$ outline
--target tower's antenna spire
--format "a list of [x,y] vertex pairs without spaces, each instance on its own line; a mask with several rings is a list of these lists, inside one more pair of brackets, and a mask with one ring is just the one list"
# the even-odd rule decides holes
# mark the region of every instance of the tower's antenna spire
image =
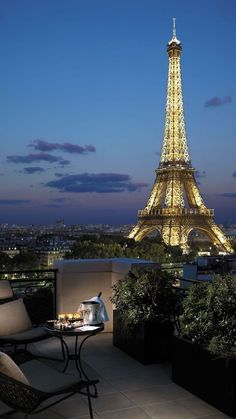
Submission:
[[176,18],[173,18],[173,38],[176,38]]
[[172,18],[173,24],[173,32],[171,42],[170,40],[169,44],[170,46],[173,42],[178,45],[180,44],[180,41],[177,39],[176,34],[176,18],[174,18],[176,17]]

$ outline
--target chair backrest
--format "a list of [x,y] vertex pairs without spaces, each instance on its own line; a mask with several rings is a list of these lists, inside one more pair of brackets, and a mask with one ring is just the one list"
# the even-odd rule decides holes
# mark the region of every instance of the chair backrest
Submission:
[[24,304],[23,299],[19,298],[19,299],[13,301],[9,301],[5,303],[0,305],[0,337],[5,337],[32,329],[32,323],[30,319]]
[[9,280],[0,280],[0,304],[5,302],[10,301],[14,299],[14,294]]
[[0,400],[10,407],[16,411],[24,412],[25,413],[29,413],[33,412],[46,397],[45,397],[44,393],[37,390],[28,385],[25,384],[12,378],[7,375],[0,373]]

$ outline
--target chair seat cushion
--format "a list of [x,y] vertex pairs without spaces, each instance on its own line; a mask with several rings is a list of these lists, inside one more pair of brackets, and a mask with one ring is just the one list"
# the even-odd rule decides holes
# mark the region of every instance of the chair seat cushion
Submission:
[[2,336],[0,337],[0,341],[2,339],[6,341],[13,342],[30,343],[30,341],[35,341],[47,338],[51,336],[45,331],[44,327],[33,327],[30,329],[23,332],[10,335]]
[[29,385],[29,382],[22,371],[8,355],[2,352],[0,352],[0,373],[2,373],[8,376],[25,384]]
[[24,332],[32,328],[32,324],[25,307],[24,303],[22,299],[19,299],[14,301],[8,302],[0,305],[0,336],[7,336],[18,333]]
[[62,373],[51,367],[37,360],[33,360],[20,365],[20,369],[29,381],[31,386],[39,390],[48,392],[61,390],[71,385],[78,383],[79,379],[78,374],[73,375],[66,373]]

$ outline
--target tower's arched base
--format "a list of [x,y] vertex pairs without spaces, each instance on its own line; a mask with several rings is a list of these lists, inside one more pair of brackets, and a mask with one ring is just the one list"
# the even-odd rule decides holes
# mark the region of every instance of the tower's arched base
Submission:
[[[176,213],[172,216],[147,214],[143,216],[139,217],[139,221],[129,234],[129,238],[132,238],[137,241],[142,240],[147,235],[154,230],[158,230],[165,244],[171,246],[180,246],[184,253],[189,253],[188,236],[192,230],[199,230],[205,233],[214,246],[221,252],[232,253],[233,250],[229,242],[220,228],[215,223],[212,217],[202,214],[195,210],[196,214],[191,214],[189,209],[184,209],[185,215],[176,216]],[[163,212],[160,209],[159,212]]]

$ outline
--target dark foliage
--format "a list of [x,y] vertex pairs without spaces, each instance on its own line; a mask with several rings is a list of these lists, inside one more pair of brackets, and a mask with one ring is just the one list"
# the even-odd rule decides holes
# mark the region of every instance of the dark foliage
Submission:
[[24,302],[28,313],[31,320],[33,324],[37,324],[46,322],[46,320],[52,319],[54,315],[53,310],[53,293],[50,287],[40,288],[32,294],[24,296]]
[[173,277],[167,273],[158,269],[139,268],[135,268],[126,275],[125,278],[113,286],[113,296],[111,300],[115,305],[120,314],[127,324],[137,324],[150,321],[168,322],[172,320],[175,312],[176,302],[176,295],[173,287],[174,281]]
[[99,237],[86,235],[75,241],[69,253],[65,255],[65,258],[78,258],[83,259],[88,258],[112,258],[117,257],[140,258],[142,259],[156,261],[160,263],[174,261],[181,259],[182,252],[178,250],[173,250],[173,256],[169,253],[170,251],[165,245],[160,242],[160,239],[149,239],[147,238],[139,242],[135,242],[133,239],[129,239],[121,236],[114,236],[102,235]]
[[236,340],[236,280],[234,276],[230,275],[222,276],[216,274],[211,283],[193,284],[188,291],[182,305],[183,312],[180,318],[182,336],[205,347],[210,351],[217,354],[232,354],[236,352],[236,348],[235,344]]

